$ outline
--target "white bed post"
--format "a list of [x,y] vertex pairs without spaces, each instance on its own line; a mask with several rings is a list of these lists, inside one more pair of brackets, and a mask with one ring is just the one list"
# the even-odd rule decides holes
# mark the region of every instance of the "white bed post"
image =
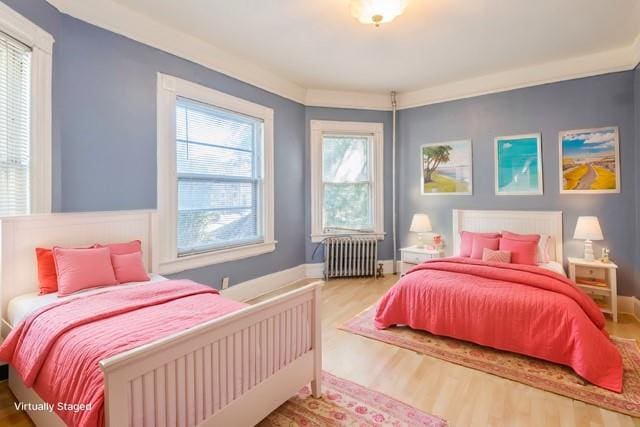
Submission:
[[319,398],[322,393],[321,381],[322,369],[322,335],[321,312],[320,314],[321,306],[321,286],[316,286],[314,290],[313,307],[313,314],[312,318],[314,323],[312,330],[312,339],[314,350],[314,373],[313,371],[314,378],[311,382],[311,390],[314,397]]

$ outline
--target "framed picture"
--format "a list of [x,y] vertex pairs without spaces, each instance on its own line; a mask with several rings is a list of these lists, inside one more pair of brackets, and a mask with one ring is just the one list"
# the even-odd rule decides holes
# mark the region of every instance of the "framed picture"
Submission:
[[500,195],[543,195],[541,140],[540,134],[528,134],[498,137],[494,139],[495,166],[495,194]]
[[461,140],[448,142],[424,144],[421,148],[421,168],[422,172],[421,191],[422,195],[472,195],[472,145],[471,140]]
[[619,133],[617,127],[604,127],[604,128],[573,130],[560,132],[559,139],[560,173],[560,193],[567,194],[589,194],[620,193],[620,185]]

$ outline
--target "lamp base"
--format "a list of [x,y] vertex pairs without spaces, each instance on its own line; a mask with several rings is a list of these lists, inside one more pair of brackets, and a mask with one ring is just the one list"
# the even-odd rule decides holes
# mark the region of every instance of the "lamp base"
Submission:
[[418,233],[418,243],[416,244],[416,248],[419,249],[424,249],[424,237],[423,233]]
[[584,245],[584,259],[587,261],[595,261],[592,242],[591,240],[585,240]]

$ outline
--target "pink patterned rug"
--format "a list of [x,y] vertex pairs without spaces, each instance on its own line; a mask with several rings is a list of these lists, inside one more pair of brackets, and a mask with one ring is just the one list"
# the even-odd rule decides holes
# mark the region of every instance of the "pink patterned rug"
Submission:
[[414,426],[445,427],[447,423],[439,418],[425,413],[385,395],[323,371],[323,396],[318,399],[311,396],[309,387],[305,387],[299,394],[282,405],[260,423],[260,427],[329,426],[387,426],[391,427]]
[[604,408],[623,413],[640,418],[640,350],[634,339],[612,337],[612,341],[619,349],[624,363],[623,392],[619,394],[588,383],[567,367],[549,362],[509,352],[498,350],[451,338],[434,335],[423,331],[413,330],[407,327],[396,327],[385,330],[376,330],[373,321],[375,313],[375,305],[346,322],[340,329],[418,352],[430,356],[502,377]]

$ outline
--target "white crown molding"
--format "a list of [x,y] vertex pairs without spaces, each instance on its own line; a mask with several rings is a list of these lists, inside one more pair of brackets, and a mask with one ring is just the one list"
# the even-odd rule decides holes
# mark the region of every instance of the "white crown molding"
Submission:
[[255,64],[237,57],[198,38],[157,22],[144,15],[130,9],[110,0],[99,0],[88,2],[73,0],[46,0],[60,11],[78,19],[196,63],[268,91],[300,103],[304,103],[306,91],[303,87],[280,77],[273,73]]
[[[95,0],[89,3],[75,0],[46,0],[60,11],[76,18],[196,63],[276,94],[308,106],[391,111],[389,94],[329,90],[305,88],[255,64],[237,57],[200,39],[162,24],[111,0]],[[405,109],[543,84],[633,69],[640,63],[640,33],[633,43],[627,47],[510,70],[397,94],[398,108]]]

